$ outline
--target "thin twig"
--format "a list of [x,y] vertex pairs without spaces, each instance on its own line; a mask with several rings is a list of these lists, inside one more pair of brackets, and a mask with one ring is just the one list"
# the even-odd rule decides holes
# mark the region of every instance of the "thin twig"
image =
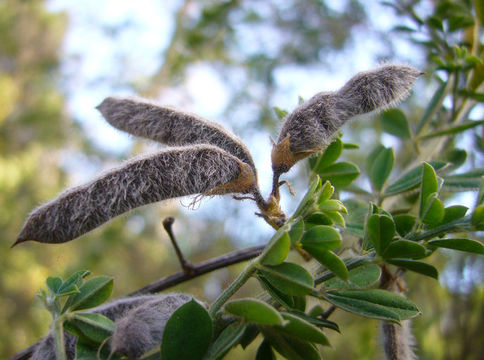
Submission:
[[191,262],[186,259],[178,245],[172,227],[175,220],[173,217],[168,217],[163,220],[163,226],[169,237],[174,248],[184,273],[189,274],[194,271],[194,266]]
[[[174,286],[197,277],[222,268],[245,261],[249,260],[256,257],[261,253],[265,246],[256,246],[231,252],[218,257],[207,260],[193,265],[193,273],[186,273],[182,271],[171,275],[152,283],[125,296],[126,297],[149,294],[160,292]],[[9,360],[26,360],[30,359],[35,348],[41,340],[9,358]]]

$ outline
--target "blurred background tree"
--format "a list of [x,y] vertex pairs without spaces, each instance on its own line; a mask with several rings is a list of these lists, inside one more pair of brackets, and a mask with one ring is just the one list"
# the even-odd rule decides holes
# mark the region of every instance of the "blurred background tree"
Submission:
[[[32,208],[53,197],[63,188],[86,181],[103,168],[107,168],[132,154],[154,150],[152,146],[123,136],[105,126],[94,108],[104,97],[114,94],[139,94],[188,110],[225,124],[246,141],[254,154],[262,189],[268,191],[270,184],[270,135],[275,135],[278,124],[272,106],[293,109],[300,96],[307,98],[319,91],[336,89],[355,71],[371,68],[381,60],[409,63],[432,74],[435,69],[433,39],[410,30],[414,20],[409,14],[431,17],[441,3],[454,3],[467,9],[472,7],[471,1],[392,1],[388,7],[377,1],[270,0],[208,1],[175,0],[162,3],[146,0],[131,4],[127,2],[12,0],[0,0],[0,235],[1,241],[0,286],[1,329],[0,357],[7,357],[29,345],[48,331],[49,315],[36,305],[34,295],[48,275],[64,277],[77,270],[88,268],[96,274],[107,274],[115,277],[115,297],[130,292],[160,277],[180,270],[166,236],[161,229],[161,220],[168,215],[177,217],[175,231],[185,253],[193,262],[267,240],[272,230],[252,214],[256,209],[227,198],[201,202],[199,212],[190,212],[173,202],[143,208],[120,218],[72,243],[53,246],[26,244],[10,250],[25,217]],[[421,359],[476,359],[484,352],[483,345],[469,340],[482,332],[484,289],[477,274],[482,273],[482,260],[442,256],[431,258],[441,269],[448,264],[440,285],[435,280],[408,277],[409,295],[421,308],[424,315],[414,322]],[[327,359],[374,359],[380,357],[377,324],[372,321],[355,321],[354,317],[340,311],[335,314],[345,336],[329,334],[335,349],[324,350]],[[355,121],[345,128],[345,138],[359,143],[361,148],[351,159],[361,164],[377,142],[395,145],[390,135],[384,134],[377,115],[370,121]],[[176,289],[211,302],[240,268],[236,266],[184,284]],[[417,123],[438,83],[430,74],[406,105],[405,111],[410,122]],[[301,165],[289,174],[299,197],[307,180]],[[449,32],[448,42],[461,43],[470,23]],[[286,192],[287,209],[294,205]],[[471,149],[480,150],[479,143],[471,142]],[[389,32],[396,24],[405,25],[395,31]],[[254,357],[249,352],[236,356]],[[403,157],[411,152],[397,151]],[[472,161],[480,162],[477,152]],[[252,290],[244,287],[240,295]],[[369,187],[362,179],[359,185]]]

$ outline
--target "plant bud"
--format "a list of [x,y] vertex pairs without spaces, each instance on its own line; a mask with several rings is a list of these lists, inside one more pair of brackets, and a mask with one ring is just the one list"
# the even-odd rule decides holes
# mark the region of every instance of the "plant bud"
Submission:
[[196,115],[184,112],[168,107],[163,107],[144,99],[107,97],[97,108],[111,125],[125,132],[169,145],[178,146],[197,144],[209,144],[219,147],[249,165],[256,175],[254,163],[249,151],[243,141],[220,125],[202,118]]
[[323,149],[330,143],[333,135],[347,120],[354,116],[391,107],[407,97],[413,84],[421,72],[409,66],[391,65],[384,65],[374,70],[360,73],[351,78],[338,92],[320,92],[307,101],[300,105],[286,117],[277,142],[272,149],[272,166],[275,173],[287,172],[297,161]]
[[46,243],[62,243],[76,238],[117,216],[138,207],[163,200],[194,194],[219,195],[230,193],[247,193],[255,187],[255,176],[251,168],[245,163],[221,149],[210,145],[195,145],[190,147],[175,148],[152,155],[134,159],[117,168],[106,173],[88,184],[67,190],[57,198],[34,210],[26,221],[15,244],[30,240]]

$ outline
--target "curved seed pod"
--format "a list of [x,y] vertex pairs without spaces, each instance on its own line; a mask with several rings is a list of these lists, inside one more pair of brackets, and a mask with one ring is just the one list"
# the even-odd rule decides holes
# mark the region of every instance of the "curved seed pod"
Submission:
[[123,317],[118,319],[115,324],[115,330],[111,342],[111,349],[112,353],[118,353],[126,356],[129,358],[137,358],[154,348],[159,347],[167,321],[174,312],[179,307],[190,300],[190,296],[182,294],[177,294],[154,300],[145,303],[129,312]]
[[195,144],[210,144],[218,147],[233,155],[249,165],[256,175],[255,164],[244,142],[219,124],[204,119],[196,115],[187,113],[168,107],[163,107],[147,100],[134,98],[125,98],[107,97],[97,108],[111,125],[125,132],[169,145],[180,146]]
[[237,158],[214,146],[208,145],[197,145],[190,147],[175,148],[152,155],[134,159],[117,168],[106,173],[88,184],[65,191],[57,198],[34,210],[26,221],[15,244],[30,240],[47,243],[62,243],[76,238],[121,214],[140,206],[167,199],[194,194],[219,195],[230,193],[247,193],[255,186],[255,178],[251,168]]
[[353,116],[387,108],[396,104],[407,96],[413,84],[421,72],[409,66],[395,65],[384,65],[374,70],[357,74],[352,78],[338,92],[321,92],[299,106],[290,114],[286,118],[281,130],[277,143],[273,146],[272,157],[272,165],[275,173],[287,172],[298,160],[321,150],[328,145],[333,134],[348,120]]
[[[116,322],[134,311],[144,308],[144,304],[152,304],[147,308],[155,307],[158,309],[163,309],[168,313],[168,317],[180,306],[189,301],[192,297],[185,294],[162,294],[158,295],[142,296],[122,298],[89,310],[88,313],[99,313]],[[51,331],[35,348],[31,358],[34,360],[56,360],[54,339]],[[76,337],[67,332],[64,333],[66,354],[68,360],[73,360],[76,356],[75,343],[76,345]],[[119,331],[117,327],[112,339],[119,339]],[[137,333],[131,333],[131,336],[136,337]],[[112,345],[111,349],[116,349]]]

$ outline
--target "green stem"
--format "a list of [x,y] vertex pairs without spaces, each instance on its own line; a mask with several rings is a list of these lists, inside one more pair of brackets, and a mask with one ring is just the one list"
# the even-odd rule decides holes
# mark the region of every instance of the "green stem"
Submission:
[[65,348],[64,333],[63,326],[64,316],[59,316],[54,322],[53,334],[54,338],[55,348],[56,359],[59,360],[67,360],[66,355]]
[[234,282],[232,282],[228,288],[224,290],[214,302],[210,308],[209,313],[213,319],[215,315],[225,302],[239,290],[248,280],[256,270],[256,264],[257,258],[255,261],[251,262],[237,278]]

